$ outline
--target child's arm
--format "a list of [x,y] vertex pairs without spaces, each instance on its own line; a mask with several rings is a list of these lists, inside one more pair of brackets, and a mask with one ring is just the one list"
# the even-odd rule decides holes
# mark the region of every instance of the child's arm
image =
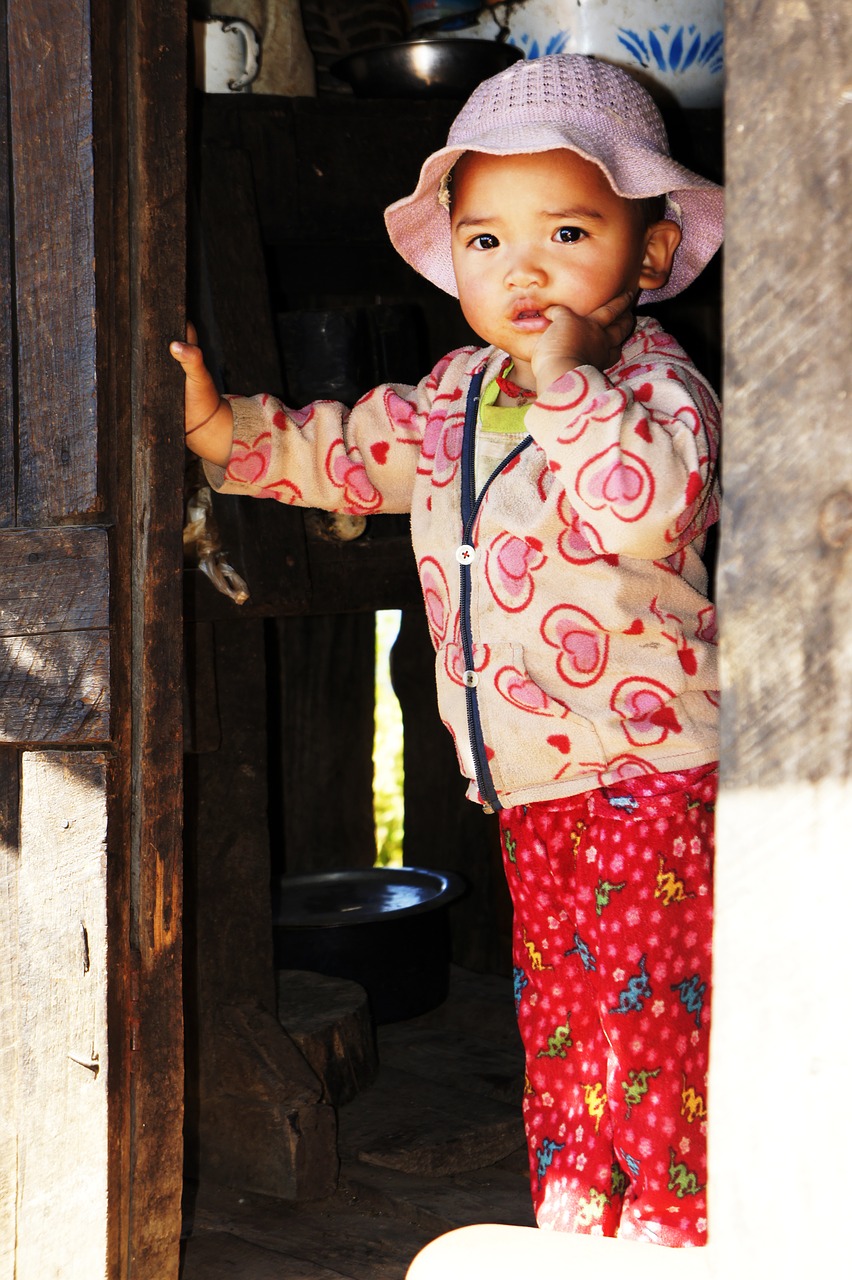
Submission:
[[525,416],[526,427],[546,455],[549,468],[562,487],[581,530],[595,552],[658,560],[669,556],[694,539],[719,517],[716,466],[720,426],[719,404],[712,390],[675,342],[654,323],[639,329],[625,344],[620,361],[605,373],[588,364],[565,373],[539,395]]
[[[268,394],[248,396],[230,395],[223,406],[197,347],[190,341],[170,344],[172,353],[186,373],[187,444],[205,460],[206,479],[217,492],[272,499],[292,505],[360,515],[409,512],[414,483],[422,462],[425,467],[446,465],[446,458],[435,459],[431,451],[420,457],[427,425],[432,422],[431,444],[448,416],[457,419],[459,436],[465,409],[458,382],[468,380],[475,351],[467,347],[444,357],[416,386],[385,383],[365,394],[351,409],[335,400],[319,400],[296,410]],[[441,388],[448,379],[451,392]]]
[[187,324],[187,341],[183,342],[174,341],[170,345],[170,352],[183,369],[185,376],[185,436],[187,447],[203,459],[224,467],[231,456],[234,426],[233,413],[227,400],[221,398],[211,376],[204,363],[203,354],[197,345],[197,335],[193,325]]

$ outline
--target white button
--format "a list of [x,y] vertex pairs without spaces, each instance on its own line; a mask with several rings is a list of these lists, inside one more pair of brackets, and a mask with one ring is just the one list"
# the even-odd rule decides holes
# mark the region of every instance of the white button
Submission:
[[474,561],[476,553],[475,548],[469,544],[462,544],[457,548],[456,557],[459,563],[463,565],[471,564]]
[[476,687],[478,683],[478,674],[473,670],[466,670],[463,674],[463,682],[466,687],[471,688]]

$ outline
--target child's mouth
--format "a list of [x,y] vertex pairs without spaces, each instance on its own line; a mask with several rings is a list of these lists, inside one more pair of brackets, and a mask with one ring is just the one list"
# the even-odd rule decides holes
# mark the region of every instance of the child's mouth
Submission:
[[522,306],[513,309],[510,317],[512,325],[517,329],[524,331],[538,332],[548,327],[550,322],[540,309],[533,306]]

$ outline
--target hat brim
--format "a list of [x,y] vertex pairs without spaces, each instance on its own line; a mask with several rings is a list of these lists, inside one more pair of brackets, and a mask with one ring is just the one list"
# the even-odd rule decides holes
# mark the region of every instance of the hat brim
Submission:
[[437,199],[441,180],[461,155],[471,150],[497,156],[535,153],[558,149],[571,150],[600,167],[617,193],[630,199],[667,195],[675,208],[682,236],[668,281],[662,288],[641,293],[639,304],[661,301],[682,292],[696,277],[720,247],[724,233],[724,190],[717,184],[694,173],[660,151],[620,138],[616,141],[575,128],[537,126],[535,142],[531,142],[528,128],[519,128],[517,140],[511,137],[511,128],[502,125],[499,143],[490,144],[486,133],[470,144],[443,147],[425,159],[415,191],[390,205],[384,215],[388,234],[396,250],[414,269],[448,294],[458,297],[451,252],[450,215]]

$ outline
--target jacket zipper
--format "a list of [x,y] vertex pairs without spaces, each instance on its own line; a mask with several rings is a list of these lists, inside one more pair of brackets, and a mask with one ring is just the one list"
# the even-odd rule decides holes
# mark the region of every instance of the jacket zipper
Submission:
[[485,370],[483,368],[472,378],[466,406],[461,461],[461,495],[462,541],[458,554],[460,577],[460,635],[465,667],[463,678],[465,690],[468,730],[478,790],[485,802],[482,807],[489,813],[503,808],[498,799],[486,753],[476,690],[478,679],[474,664],[471,612],[471,565],[477,553],[473,540],[473,530],[480,507],[489,487],[506,466],[532,443],[532,436],[527,436],[506,455],[490,475],[477,497],[475,487],[475,442],[481,387]]

